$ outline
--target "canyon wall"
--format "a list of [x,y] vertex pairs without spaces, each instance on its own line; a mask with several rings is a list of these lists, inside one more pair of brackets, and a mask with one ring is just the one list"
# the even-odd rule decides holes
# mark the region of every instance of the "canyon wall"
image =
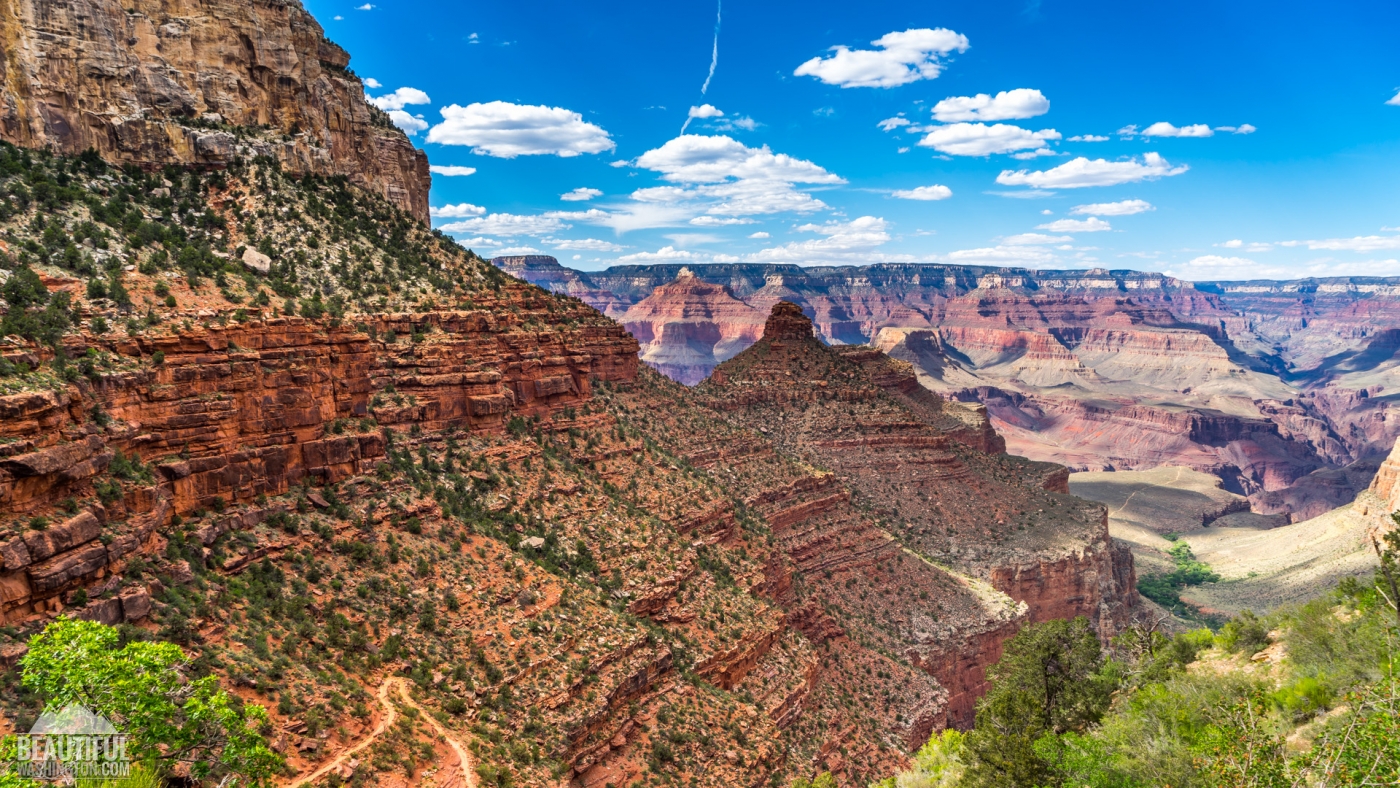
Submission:
[[1400,440],[1386,460],[1382,463],[1369,488],[1369,492],[1376,496],[1387,507],[1390,512],[1400,511]]
[[[70,356],[83,356],[89,347],[133,359],[162,358],[159,364],[62,388],[0,396],[0,509],[16,516],[49,512],[57,500],[82,495],[119,455],[146,459],[154,469],[153,487],[130,494],[117,507],[123,514],[145,519],[133,527],[145,540],[170,518],[282,494],[297,485],[334,483],[372,471],[386,456],[384,435],[354,426],[362,418],[397,429],[502,430],[507,414],[530,417],[587,401],[591,379],[624,380],[636,377],[636,343],[614,324],[545,333],[519,332],[519,319],[503,305],[490,311],[379,315],[373,320],[378,332],[429,333],[424,343],[385,343],[349,326],[333,327],[300,318],[278,318],[109,343],[92,337],[67,343]],[[93,580],[117,556],[88,560],[74,570],[70,553],[98,535],[78,529],[87,536],[38,553],[31,544],[27,560],[10,549],[0,581],[4,619],[19,620],[51,604],[62,593]],[[100,522],[124,519],[100,506],[92,510]],[[519,310],[541,306],[527,295],[509,304]],[[49,577],[60,564],[68,574],[58,583]]]
[[[1283,513],[1298,521],[1346,503],[1364,485],[1400,433],[1400,413],[1391,406],[1400,385],[1400,280],[1363,278],[1195,285],[1158,274],[1123,271],[1053,271],[915,264],[804,268],[790,265],[718,264],[690,267],[691,274],[762,311],[782,299],[798,304],[812,320],[819,339],[830,344],[872,344],[916,366],[920,382],[948,398],[982,404],[1013,453],[1085,470],[1137,469],[1179,464],[1215,474],[1262,513]],[[601,272],[571,272],[547,258],[536,258],[533,268],[515,273],[550,289],[567,280],[567,290],[618,316],[645,298],[655,321],[677,310],[662,290],[682,268],[676,265],[616,266]],[[678,375],[688,383],[706,371],[693,363]],[[713,309],[712,335],[724,330],[721,312]],[[705,333],[691,321],[676,337]],[[687,352],[687,340],[676,339],[676,352]]]
[[0,139],[24,146],[76,154],[92,147],[113,164],[135,163],[147,169],[172,164],[222,167],[235,157],[272,156],[289,172],[347,176],[352,183],[379,194],[426,224],[430,181],[427,159],[382,112],[365,101],[363,84],[348,68],[349,54],[325,38],[323,29],[298,2],[232,2],[228,0],[183,0],[176,2],[97,0],[14,0],[0,9],[0,39],[5,43],[0,68]]
[[[6,623],[31,627],[60,611],[109,623],[172,619],[167,587],[198,594],[197,578],[302,570],[304,555],[351,583],[375,583],[374,564],[353,556],[352,543],[430,551],[462,519],[496,536],[466,536],[475,557],[454,587],[480,590],[444,616],[486,660],[508,666],[511,653],[542,655],[501,681],[518,704],[536,708],[563,739],[553,752],[579,786],[601,785],[645,773],[658,718],[689,719],[694,738],[730,734],[699,722],[717,711],[744,719],[747,736],[720,740],[736,759],[704,770],[706,785],[748,784],[817,767],[858,784],[897,765],[935,729],[969,725],[1003,641],[1028,622],[1085,614],[1106,638],[1124,627],[1137,604],[1131,567],[1107,540],[1102,508],[1066,495],[1063,469],[1000,454],[984,413],[943,401],[918,385],[912,366],[868,349],[833,350],[815,340],[810,322],[790,303],[775,307],[762,341],[721,366],[723,382],[687,390],[639,366],[635,341],[584,306],[511,284],[493,299],[478,293],[473,310],[363,316],[360,326],[277,316],[115,339],[73,334],[65,343],[72,357],[110,353],[116,368],[62,388],[0,397],[0,503],[9,514],[50,517],[47,528],[11,531],[0,542],[0,591]],[[600,576],[618,578],[601,596],[680,640],[659,640],[590,601],[593,593],[532,563],[513,564],[513,550],[569,562],[544,536],[596,557]],[[335,751],[305,748],[293,721],[274,715],[277,736],[298,742],[293,769],[309,771]],[[682,666],[724,692],[719,698],[687,687]],[[211,611],[192,626],[235,631],[235,621]],[[252,658],[234,637],[201,645]],[[316,614],[342,609],[357,619],[364,605],[336,599]],[[6,351],[13,362],[43,354],[30,348]],[[205,558],[176,560],[185,543]],[[430,693],[462,693],[445,681]],[[488,511],[507,529],[489,532]],[[286,529],[301,519],[313,532]]]

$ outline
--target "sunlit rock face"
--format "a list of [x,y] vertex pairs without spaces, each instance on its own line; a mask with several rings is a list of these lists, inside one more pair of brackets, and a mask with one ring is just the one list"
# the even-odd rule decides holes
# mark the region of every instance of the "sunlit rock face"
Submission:
[[19,145],[75,154],[93,147],[111,163],[156,167],[174,163],[221,168],[237,157],[273,156],[288,172],[346,176],[350,182],[380,194],[426,224],[430,183],[427,159],[383,113],[366,102],[364,85],[348,68],[350,54],[326,38],[321,25],[297,3],[249,3],[230,0],[55,0],[17,0],[0,17],[5,56],[0,59],[0,138]]
[[705,282],[697,278],[687,269],[682,269],[677,279],[656,289],[645,299],[630,308],[618,319],[641,345],[641,360],[671,378],[688,385],[694,385],[704,379],[717,364],[732,357],[753,344],[763,333],[765,314],[733,297],[724,286]]

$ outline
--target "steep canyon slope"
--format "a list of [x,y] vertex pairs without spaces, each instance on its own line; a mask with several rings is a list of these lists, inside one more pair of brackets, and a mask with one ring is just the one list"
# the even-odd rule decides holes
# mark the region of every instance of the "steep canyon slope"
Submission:
[[[818,342],[798,306],[778,303],[708,312],[713,286],[685,284],[695,319],[747,314],[746,329],[714,339],[754,345],[730,359],[728,384],[688,390],[638,363],[639,344],[622,326],[580,301],[515,280],[425,226],[418,208],[356,159],[380,130],[342,126],[351,147],[328,146],[328,168],[296,166],[301,126],[285,149],[248,148],[224,161],[192,160],[158,136],[138,137],[76,157],[0,143],[0,261],[4,301],[0,370],[0,665],[12,672],[30,635],[60,614],[131,627],[128,636],[174,641],[233,694],[270,709],[270,742],[296,776],[332,765],[325,784],[422,784],[457,757],[412,717],[349,759],[335,759],[373,734],[380,689],[403,687],[471,752],[484,781],[600,787],[642,778],[709,786],[758,785],[829,769],[851,786],[898,768],[933,729],[967,724],[1003,641],[1027,622],[1085,614],[1106,638],[1126,624],[1138,604],[1131,561],[1108,537],[1103,507],[1067,495],[1065,468],[1009,456],[981,406],[944,402],[918,386],[914,367],[868,350],[842,354]],[[298,107],[323,99],[330,119],[364,110],[357,83],[342,94],[254,67]],[[5,35],[60,42],[65,4],[15,11]],[[315,25],[296,4],[257,5],[238,13],[269,14],[267,40]],[[231,50],[218,63],[239,61],[239,24],[208,24],[196,52]],[[9,729],[28,727],[37,699],[5,681],[0,696]],[[177,72],[175,56],[143,46],[139,29],[128,55],[147,71]],[[44,107],[79,107],[102,91],[82,76]],[[32,133],[54,133],[25,113],[36,90],[7,84],[6,97]],[[181,27],[137,3],[123,24]],[[247,111],[276,114],[279,98],[249,90]],[[97,134],[112,117],[95,111],[85,133]],[[82,22],[84,36],[111,24]],[[145,132],[178,136],[169,123]]]
[[[1248,496],[1256,511],[1305,519],[1348,502],[1366,484],[1400,432],[1400,354],[1400,279],[1357,279],[1193,284],[1157,274],[1122,271],[1038,271],[966,266],[892,264],[842,268],[781,265],[694,265],[692,277],[724,288],[722,295],[764,310],[780,299],[795,302],[812,318],[820,338],[829,344],[870,344],[916,366],[922,384],[948,398],[982,402],[1014,454],[1066,464],[1078,470],[1144,469],[1177,464],[1217,475],[1231,491]],[[570,272],[548,257],[505,268],[542,286],[577,295],[615,317],[646,303],[645,332],[663,338],[675,309],[666,293],[680,266],[617,266],[601,272]],[[683,333],[689,359],[686,382],[700,375],[693,359],[707,349],[703,339],[725,331],[719,318],[707,329],[689,319]],[[648,352],[664,355],[660,340]],[[714,315],[737,311],[727,304]]]

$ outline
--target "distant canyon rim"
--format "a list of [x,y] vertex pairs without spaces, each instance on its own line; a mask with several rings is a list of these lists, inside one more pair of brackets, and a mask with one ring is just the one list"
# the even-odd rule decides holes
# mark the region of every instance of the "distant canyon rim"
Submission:
[[1368,483],[1400,433],[1400,276],[1192,283],[1158,273],[1096,269],[1066,271],[931,264],[808,267],[776,264],[640,265],[585,272],[564,267],[552,256],[496,257],[498,268],[552,292],[576,297],[623,324],[640,342],[640,360],[680,383],[696,386],[719,364],[757,342],[773,304],[792,301],[812,320],[818,338],[830,345],[869,344],[915,366],[919,382],[947,399],[981,403],[1012,454],[1063,464],[1076,471],[1141,470],[1174,464],[1217,475],[1227,490],[1246,496],[1254,512],[1305,520],[1347,503]]

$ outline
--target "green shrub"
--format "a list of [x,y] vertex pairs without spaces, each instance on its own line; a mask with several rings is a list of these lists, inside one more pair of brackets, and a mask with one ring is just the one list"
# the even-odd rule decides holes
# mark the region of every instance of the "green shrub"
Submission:
[[1253,654],[1269,645],[1268,628],[1251,610],[1245,610],[1238,616],[1225,624],[1217,639],[1222,648],[1233,653],[1243,653]]

